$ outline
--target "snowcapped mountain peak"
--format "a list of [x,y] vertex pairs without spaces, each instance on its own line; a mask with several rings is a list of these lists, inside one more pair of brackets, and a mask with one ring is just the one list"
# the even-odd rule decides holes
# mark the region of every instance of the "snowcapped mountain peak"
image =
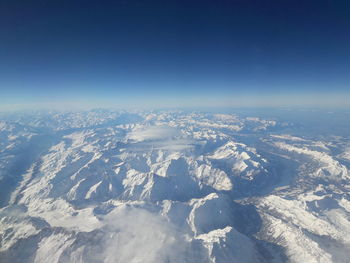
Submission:
[[178,111],[127,112],[98,110],[93,111],[58,113],[42,113],[0,122],[0,205],[0,262],[45,262],[49,256],[51,262],[210,262],[334,262],[344,262],[349,254],[350,234],[349,215],[350,211],[349,186],[348,138],[340,136],[315,136],[307,134],[288,133],[293,125],[282,125],[279,121],[257,117],[241,117],[236,114],[218,114]]

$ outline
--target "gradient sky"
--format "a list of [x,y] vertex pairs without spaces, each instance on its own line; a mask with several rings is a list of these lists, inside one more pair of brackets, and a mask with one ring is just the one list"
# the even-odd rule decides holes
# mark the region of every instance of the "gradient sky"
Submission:
[[113,1],[42,0],[38,1],[1,0],[0,5],[0,103],[3,107],[11,105],[68,104],[94,104],[122,106],[129,105],[173,106],[260,105],[350,105],[350,1],[330,0],[237,1],[204,0],[198,1],[135,1],[131,0]]

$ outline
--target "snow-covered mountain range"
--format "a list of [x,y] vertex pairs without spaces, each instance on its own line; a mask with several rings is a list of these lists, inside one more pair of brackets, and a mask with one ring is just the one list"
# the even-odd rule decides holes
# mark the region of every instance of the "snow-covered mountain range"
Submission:
[[0,120],[0,262],[89,262],[123,263],[152,262],[347,262],[350,256],[350,134],[337,132],[337,127],[333,127],[333,132],[308,128],[314,123],[303,120],[299,123],[279,118],[250,115],[180,111],[113,111],[100,109],[80,112],[48,112],[1,114]]

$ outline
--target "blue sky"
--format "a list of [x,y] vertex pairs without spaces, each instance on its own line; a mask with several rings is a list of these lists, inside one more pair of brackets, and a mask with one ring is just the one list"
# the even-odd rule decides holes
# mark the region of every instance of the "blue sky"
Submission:
[[64,1],[1,1],[0,6],[0,104],[4,107],[18,107],[22,105],[59,105],[158,106],[257,106],[293,105],[312,106],[350,106],[350,3],[346,1],[179,1]]

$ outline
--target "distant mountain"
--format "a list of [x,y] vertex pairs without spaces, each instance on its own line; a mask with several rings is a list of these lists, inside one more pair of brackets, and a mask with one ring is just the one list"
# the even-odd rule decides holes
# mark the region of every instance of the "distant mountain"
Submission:
[[178,111],[114,111],[97,109],[91,111],[69,112],[40,112],[1,115],[0,130],[0,262],[89,262],[120,262],[124,263],[151,262],[347,262],[350,255],[350,134],[338,133],[336,128],[315,134],[316,127],[308,128],[305,119],[298,123],[287,118],[254,116],[232,114]]

